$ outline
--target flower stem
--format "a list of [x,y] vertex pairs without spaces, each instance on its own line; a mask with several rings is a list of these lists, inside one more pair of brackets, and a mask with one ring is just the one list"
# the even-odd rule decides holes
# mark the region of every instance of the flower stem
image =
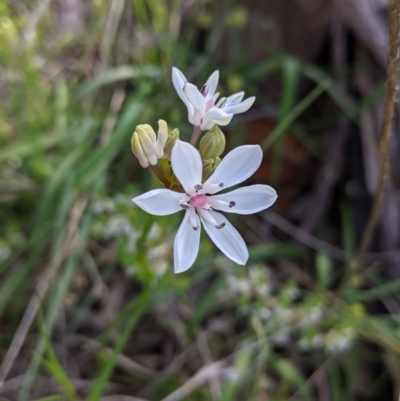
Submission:
[[193,146],[196,146],[197,143],[202,131],[199,126],[194,126],[194,128],[190,142]]
[[150,167],[159,180],[163,183],[166,188],[170,189],[170,183],[166,178],[158,165],[151,165]]
[[368,248],[378,221],[385,187],[389,177],[389,151],[392,126],[392,120],[394,108],[399,57],[399,40],[400,24],[399,20],[400,4],[399,0],[390,0],[389,7],[389,38],[387,66],[386,93],[384,114],[381,131],[381,137],[379,149],[380,160],[379,173],[379,179],[370,214],[367,224],[362,237],[360,246],[354,259],[350,265],[349,269],[338,288],[339,294],[343,289],[352,276],[360,267],[363,255]]

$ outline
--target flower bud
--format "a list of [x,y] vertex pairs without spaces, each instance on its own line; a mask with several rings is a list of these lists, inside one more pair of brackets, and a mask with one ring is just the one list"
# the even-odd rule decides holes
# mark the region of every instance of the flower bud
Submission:
[[202,182],[204,182],[212,175],[219,164],[220,164],[221,160],[219,157],[217,157],[213,159],[203,160],[202,180]]
[[164,148],[168,138],[168,128],[167,124],[163,119],[158,121],[159,126],[158,137],[156,135],[152,127],[147,124],[142,124],[137,126],[132,136],[131,143],[132,151],[139,161],[139,162],[144,169],[150,165],[156,165],[158,160],[164,156]]
[[134,132],[131,139],[131,148],[133,153],[138,160],[140,164],[143,168],[145,168],[149,166],[149,162],[146,156],[143,151],[142,145],[140,143],[139,137],[137,132]]
[[164,150],[166,143],[168,139],[168,128],[167,124],[165,120],[159,120],[158,123],[159,127],[158,136],[156,144],[156,148],[155,152],[158,159],[163,157],[164,155]]
[[175,128],[168,133],[168,138],[164,148],[164,154],[163,158],[169,160],[171,159],[171,153],[172,149],[175,144],[176,140],[180,138],[179,137],[180,132],[178,128]]
[[157,157],[155,153],[156,143],[156,135],[154,131],[150,125],[147,124],[137,125],[135,132],[137,132],[142,149],[150,164],[153,165],[157,164]]
[[225,137],[223,133],[216,124],[214,127],[204,135],[200,141],[199,148],[200,153],[203,160],[207,160],[216,158],[220,156],[223,152],[225,148]]

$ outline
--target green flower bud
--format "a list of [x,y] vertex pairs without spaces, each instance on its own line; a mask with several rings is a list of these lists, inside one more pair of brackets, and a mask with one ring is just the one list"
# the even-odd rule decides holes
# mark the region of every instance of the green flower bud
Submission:
[[223,133],[216,124],[214,127],[204,135],[200,141],[199,148],[200,153],[203,160],[213,159],[220,156],[223,152],[225,148],[226,140],[225,142],[225,137]]
[[163,158],[164,154],[164,148],[168,139],[168,128],[167,123],[163,120],[159,120],[158,123],[159,127],[158,138],[151,126],[147,124],[142,124],[137,126],[131,140],[132,151],[139,161],[139,162],[144,169],[150,165],[156,165],[158,159]]
[[142,149],[148,160],[151,165],[157,165],[156,146],[156,135],[154,131],[150,125],[147,124],[137,125],[135,132],[137,132]]
[[171,160],[171,153],[172,149],[175,144],[176,140],[180,138],[179,137],[180,132],[178,128],[175,128],[168,133],[168,138],[166,143],[164,147],[164,154],[163,159]]
[[217,157],[213,159],[203,160],[202,180],[202,182],[205,182],[214,172],[217,167],[220,163],[221,162],[221,158]]
[[138,133],[134,132],[131,139],[131,148],[133,153],[138,160],[140,164],[143,168],[147,168],[149,166],[149,162],[145,154],[144,153],[142,146],[140,142]]

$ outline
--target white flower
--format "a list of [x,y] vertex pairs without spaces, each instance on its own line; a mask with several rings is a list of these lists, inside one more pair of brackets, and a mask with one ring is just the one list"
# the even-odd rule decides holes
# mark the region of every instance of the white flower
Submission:
[[184,272],[191,267],[197,257],[200,241],[200,228],[202,223],[207,233],[218,248],[228,257],[236,263],[244,265],[248,258],[248,251],[244,241],[238,232],[223,215],[214,211],[214,209],[226,212],[231,212],[241,214],[250,214],[258,212],[269,207],[275,202],[277,195],[274,189],[266,185],[253,185],[237,189],[225,194],[214,195],[222,190],[233,186],[242,182],[251,176],[260,166],[262,158],[261,148],[257,145],[240,146],[226,155],[210,178],[205,183],[201,185],[202,169],[202,162],[198,150],[190,144],[178,140],[172,150],[171,161],[173,171],[184,189],[185,193],[180,193],[165,189],[158,189],[150,191],[133,199],[134,203],[148,213],[161,216],[172,214],[181,210],[187,211],[177,233],[174,244],[174,264],[176,273]]
[[183,73],[174,66],[172,69],[172,80],[178,95],[185,104],[188,110],[188,119],[190,123],[202,130],[210,130],[214,124],[224,126],[229,124],[234,114],[242,113],[248,110],[255,101],[255,97],[250,97],[243,102],[244,92],[237,93],[226,98],[222,98],[217,102],[219,92],[215,93],[218,84],[219,76],[219,70],[215,71],[208,79],[204,86],[200,90],[194,85],[188,82]]

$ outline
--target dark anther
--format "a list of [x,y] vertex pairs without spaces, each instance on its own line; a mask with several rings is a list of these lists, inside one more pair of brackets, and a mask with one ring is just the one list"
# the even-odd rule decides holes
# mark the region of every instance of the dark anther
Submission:
[[196,184],[194,187],[195,191],[197,192],[202,189],[203,189],[203,186],[199,184]]
[[219,186],[220,187],[222,188],[224,185],[223,183],[220,183]]
[[221,223],[221,224],[214,226],[218,229],[224,228],[223,227],[227,224],[225,223]]
[[199,229],[199,226],[193,226],[193,230],[196,231]]
[[201,94],[204,96],[206,96],[208,91],[208,87],[205,83],[200,90]]
[[229,204],[229,208],[231,208],[235,206],[236,204],[236,202],[234,201],[230,201]]
[[189,205],[186,203],[180,203],[181,208],[185,209],[189,209]]

